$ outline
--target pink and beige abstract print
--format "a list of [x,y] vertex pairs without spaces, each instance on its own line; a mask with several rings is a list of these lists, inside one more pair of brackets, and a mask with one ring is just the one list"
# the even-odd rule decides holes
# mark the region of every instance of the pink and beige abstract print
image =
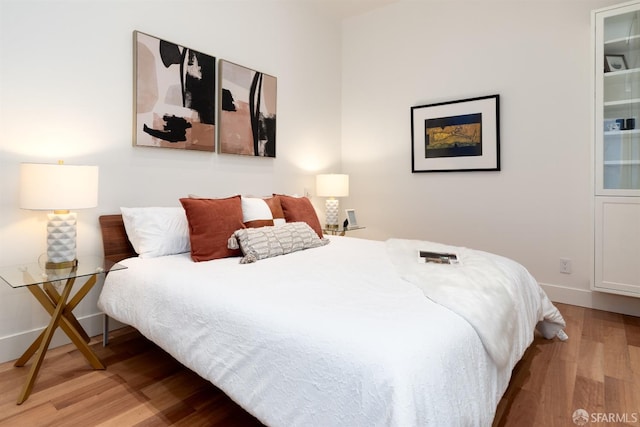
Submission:
[[215,57],[136,31],[134,35],[135,68],[134,83],[135,108],[134,115],[134,145],[207,151],[215,151],[215,96],[216,92]]
[[220,153],[268,157],[276,157],[276,101],[277,81],[275,77],[220,59],[221,92],[220,101],[219,147]]

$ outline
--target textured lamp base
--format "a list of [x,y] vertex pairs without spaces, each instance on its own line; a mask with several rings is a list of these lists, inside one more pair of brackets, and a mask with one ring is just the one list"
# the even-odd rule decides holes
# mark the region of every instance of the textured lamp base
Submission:
[[[65,268],[72,267],[73,263],[76,259],[76,228],[77,218],[76,213],[70,213],[58,213],[48,214],[47,233],[47,268]],[[62,266],[56,267],[58,265]]]
[[339,203],[338,199],[332,198],[328,198],[325,203],[326,213],[326,222],[327,228],[334,228],[332,227],[338,228],[338,211]]

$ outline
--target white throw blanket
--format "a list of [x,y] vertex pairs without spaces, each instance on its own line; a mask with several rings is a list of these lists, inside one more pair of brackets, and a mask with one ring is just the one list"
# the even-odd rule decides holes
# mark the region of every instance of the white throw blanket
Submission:
[[[513,355],[513,346],[517,316],[517,312],[526,301],[520,301],[525,294],[517,289],[526,286],[539,288],[537,282],[523,266],[511,260],[494,254],[463,248],[416,240],[389,239],[386,243],[390,258],[403,279],[417,286],[430,299],[454,312],[469,322],[477,332],[486,350],[498,366],[504,367],[512,360],[517,360],[521,355]],[[566,325],[563,319],[540,288],[542,300],[542,309],[539,315],[537,329],[547,338],[552,338],[559,334],[564,338],[562,330]],[[419,253],[422,250],[457,254],[460,264],[419,263]]]

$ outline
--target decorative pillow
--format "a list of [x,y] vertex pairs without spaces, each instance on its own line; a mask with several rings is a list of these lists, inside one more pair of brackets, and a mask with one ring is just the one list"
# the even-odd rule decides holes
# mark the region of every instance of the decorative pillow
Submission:
[[241,255],[240,251],[227,248],[228,237],[236,230],[244,227],[241,201],[241,197],[237,195],[229,198],[219,199],[205,199],[185,198],[179,199],[185,210],[188,223],[191,248],[191,257],[196,262]]
[[277,226],[285,224],[286,222],[283,210],[281,205],[280,200],[276,195],[272,197],[267,197],[263,198],[269,207],[272,213],[274,224]]
[[241,198],[243,219],[244,226],[252,228],[267,226],[273,226],[274,224],[273,215],[271,209],[264,199],[260,198],[244,197]]
[[283,195],[276,195],[280,202],[286,222],[306,222],[317,234],[319,238],[323,237],[322,228],[316,213],[310,201],[307,197],[295,197]]
[[188,252],[190,251],[189,231],[185,212],[182,207],[120,207],[127,235],[136,253],[142,258],[149,258]]
[[258,260],[316,247],[323,246],[329,243],[328,239],[320,239],[312,228],[306,222],[293,222],[278,226],[272,226],[256,228],[249,228],[236,230],[228,242],[228,247],[232,249],[240,248],[245,256],[240,261],[241,264],[252,263]]
[[[266,202],[268,206],[271,211],[271,217],[273,221],[273,224],[266,224],[260,225],[256,223],[256,225],[246,225],[247,227],[251,227],[271,225],[281,225],[286,222],[282,208],[280,204],[280,201],[276,195],[276,197],[270,196],[264,197],[246,196],[242,196],[244,200],[244,198],[255,199],[261,199]],[[189,194],[187,197],[192,198],[200,199],[213,198],[211,197],[202,196],[194,194]],[[245,209],[243,205],[243,214]]]

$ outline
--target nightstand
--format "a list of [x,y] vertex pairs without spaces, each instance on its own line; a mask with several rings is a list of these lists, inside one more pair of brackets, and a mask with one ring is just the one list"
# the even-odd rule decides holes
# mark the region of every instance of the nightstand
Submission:
[[[21,404],[29,397],[55,330],[60,327],[84,356],[94,369],[105,369],[104,365],[88,345],[90,338],[72,313],[73,310],[87,294],[96,283],[98,275],[111,271],[125,269],[126,266],[106,260],[102,257],[91,256],[79,257],[76,265],[67,268],[51,269],[43,269],[38,262],[4,267],[0,267],[0,278],[13,288],[26,287],[52,318],[45,329],[14,364],[17,368],[24,366],[32,356],[36,355],[24,386],[17,400],[17,404]],[[87,279],[83,286],[70,298],[71,291],[77,278]]]
[[363,229],[367,228],[364,226],[353,226],[355,227],[339,228],[323,228],[323,232],[324,234],[333,235],[345,236],[346,232]]

